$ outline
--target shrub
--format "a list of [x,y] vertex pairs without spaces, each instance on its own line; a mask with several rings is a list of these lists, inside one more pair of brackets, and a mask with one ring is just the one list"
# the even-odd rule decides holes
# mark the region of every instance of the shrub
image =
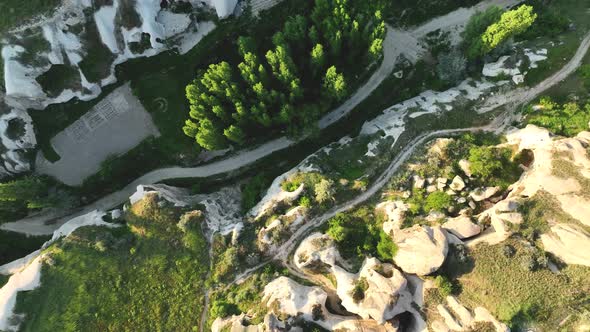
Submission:
[[389,235],[382,230],[379,230],[379,241],[377,245],[377,251],[378,257],[381,261],[392,260],[395,256],[397,252],[398,248]]
[[425,202],[424,207],[424,211],[428,212],[433,211],[444,211],[450,207],[452,203],[452,199],[451,196],[444,192],[440,191],[436,191],[428,195]]
[[454,289],[453,283],[445,276],[439,275],[435,277],[434,281],[435,285],[438,289],[441,295],[444,297],[451,295],[453,293]]
[[437,72],[439,78],[447,83],[453,84],[457,83],[462,80],[465,76],[467,65],[467,60],[461,53],[457,51],[452,51],[454,52],[442,54],[438,59]]
[[354,287],[350,292],[351,297],[352,297],[354,302],[357,303],[361,302],[364,298],[365,296],[365,292],[368,288],[369,287],[368,283],[364,277],[361,277],[355,282]]

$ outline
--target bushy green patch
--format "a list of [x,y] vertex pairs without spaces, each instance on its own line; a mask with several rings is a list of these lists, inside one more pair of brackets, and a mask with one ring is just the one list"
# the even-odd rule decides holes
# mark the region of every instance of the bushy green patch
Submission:
[[166,202],[162,204],[156,195],[151,195],[134,205],[126,214],[127,225],[113,229],[94,227],[81,228],[66,240],[59,241],[47,250],[50,258],[43,267],[40,287],[30,292],[18,294],[16,312],[26,314],[26,318],[21,327],[22,331],[193,331],[198,330],[199,316],[204,304],[204,281],[208,268],[207,242],[200,230],[199,218],[187,220],[180,228],[177,224],[183,211]]
[[364,299],[365,295],[365,291],[369,288],[369,284],[368,283],[364,277],[363,277],[356,280],[353,288],[350,292],[350,294],[354,302],[357,303],[361,302]]
[[590,120],[590,104],[583,105],[573,102],[562,104],[555,103],[550,98],[546,97],[540,100],[537,110],[531,106],[525,111],[526,117],[525,122],[549,129],[552,133],[569,137],[577,135],[580,131],[588,130],[588,124]]
[[453,293],[454,289],[453,283],[445,276],[441,275],[437,275],[434,280],[434,283],[441,295],[441,296],[445,297],[450,295]]
[[[482,244],[470,251],[470,257],[475,262],[469,270],[458,278],[462,286],[459,298],[461,302],[471,306],[482,306],[490,310],[494,316],[507,323],[515,330],[523,330],[527,328],[532,328],[544,331],[555,331],[563,319],[571,313],[571,308],[581,309],[588,306],[590,286],[587,281],[590,276],[590,269],[586,267],[574,266],[569,266],[561,270],[558,275],[546,268],[540,267],[529,269],[529,265],[524,263],[539,259],[539,250],[516,238],[511,238],[505,243],[491,246]],[[515,249],[514,255],[504,255],[504,248],[507,244]]]
[[444,211],[449,208],[452,204],[452,199],[450,195],[445,192],[437,191],[428,195],[425,202],[424,207],[424,211],[428,212],[433,211]]
[[366,256],[378,257],[381,261],[387,261],[392,259],[397,251],[396,245],[391,240],[390,236],[384,233],[382,229],[382,221],[379,216],[375,214],[370,207],[364,207],[350,212],[338,214],[328,221],[327,229],[326,233],[335,241],[340,252],[344,258],[352,260],[354,264],[360,265]]
[[533,11],[533,7],[528,5],[523,5],[515,9],[504,12],[498,7],[491,7],[483,13],[476,13],[467,24],[464,36],[465,42],[466,55],[471,59],[475,59],[489,53],[511,38],[525,32],[535,21],[538,15]]

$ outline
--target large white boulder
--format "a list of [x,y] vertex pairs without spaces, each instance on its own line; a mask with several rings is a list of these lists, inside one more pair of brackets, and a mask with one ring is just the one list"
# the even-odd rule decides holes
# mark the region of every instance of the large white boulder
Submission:
[[470,193],[470,197],[476,202],[479,202],[490,198],[497,194],[500,190],[500,187],[487,187],[485,188],[478,188],[474,190]]
[[404,229],[395,233],[393,239],[398,248],[394,261],[404,272],[420,275],[427,275],[433,273],[441,267],[445,259],[448,252],[448,243],[444,232],[441,227],[437,226],[433,227],[416,225],[408,229]]
[[464,239],[472,237],[481,233],[481,228],[479,225],[472,223],[470,216],[462,215],[454,218],[450,218],[441,226],[456,236],[460,239]]

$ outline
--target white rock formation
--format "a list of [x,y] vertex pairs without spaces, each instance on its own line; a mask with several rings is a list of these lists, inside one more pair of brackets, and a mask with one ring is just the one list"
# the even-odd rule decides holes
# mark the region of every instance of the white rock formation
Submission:
[[432,273],[442,266],[448,252],[448,244],[443,230],[438,226],[433,227],[416,225],[410,228],[394,232],[393,239],[398,248],[394,261],[404,272],[420,275],[427,275]]
[[551,231],[549,233],[540,235],[544,250],[553,254],[568,264],[574,264],[590,266],[590,234],[580,227],[572,224],[557,224],[551,227]]
[[401,228],[404,220],[406,211],[408,211],[408,205],[401,201],[385,201],[377,205],[375,209],[376,211],[384,213],[388,220],[384,222],[383,227],[384,232],[390,235],[395,231]]
[[[318,287],[303,286],[292,280],[286,277],[279,277],[264,287],[263,301],[270,308],[277,309],[279,313],[291,316],[301,315],[304,320],[313,322],[328,330],[332,331],[341,329],[344,330],[355,331],[359,328],[369,328],[376,331],[394,331],[393,328],[388,328],[380,326],[373,321],[359,320],[354,317],[334,315],[329,312],[325,306],[327,295],[325,291]],[[314,306],[321,315],[314,320]]]
[[330,236],[320,233],[314,233],[303,240],[295,252],[293,260],[294,260],[296,266],[300,269],[309,269],[314,270],[323,265],[328,269],[337,262],[341,265],[345,263],[341,257],[339,252]]
[[[413,298],[407,287],[407,282],[402,273],[395,268],[390,264],[386,264],[380,263],[376,258],[366,258],[358,274],[352,274],[337,266],[333,266],[332,270],[337,282],[337,293],[347,311],[358,314],[364,319],[372,318],[381,324],[401,313],[407,311],[411,304]],[[363,299],[357,302],[353,299],[352,294],[355,285],[360,282],[366,282],[367,287],[364,291],[364,295]]]
[[10,277],[8,281],[0,290],[0,330],[5,331],[18,331],[18,325],[13,325],[11,318],[14,314],[13,312],[16,302],[17,293],[21,291],[29,291],[39,287],[41,276],[42,256],[38,256],[24,268]]

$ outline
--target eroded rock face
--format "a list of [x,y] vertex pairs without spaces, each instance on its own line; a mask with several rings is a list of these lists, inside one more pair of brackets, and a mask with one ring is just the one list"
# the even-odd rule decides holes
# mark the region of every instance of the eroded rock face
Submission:
[[432,273],[439,269],[442,265],[448,252],[448,244],[443,230],[438,226],[433,227],[416,225],[408,229],[404,229],[394,233],[393,239],[398,247],[398,251],[394,259],[395,263],[405,272],[420,275],[427,275]]
[[387,201],[381,203],[376,206],[376,211],[384,213],[387,219],[387,220],[383,225],[383,229],[387,234],[391,235],[396,230],[400,229],[405,219],[405,215],[408,209],[408,205],[401,201]]
[[481,227],[478,225],[473,223],[469,216],[462,215],[455,218],[450,218],[441,226],[456,236],[460,239],[464,239],[472,237],[481,233]]
[[337,281],[337,293],[342,301],[342,305],[350,312],[357,314],[365,319],[371,318],[381,324],[401,313],[407,311],[412,301],[412,296],[408,290],[407,286],[407,282],[402,273],[395,268],[390,264],[384,264],[373,258],[367,258],[360,270],[357,274],[352,274],[337,266],[333,266],[332,270]]
[[546,234],[541,234],[541,240],[545,251],[552,253],[568,264],[576,264],[590,266],[590,234],[580,227],[573,224],[558,224],[551,227],[551,232]]

